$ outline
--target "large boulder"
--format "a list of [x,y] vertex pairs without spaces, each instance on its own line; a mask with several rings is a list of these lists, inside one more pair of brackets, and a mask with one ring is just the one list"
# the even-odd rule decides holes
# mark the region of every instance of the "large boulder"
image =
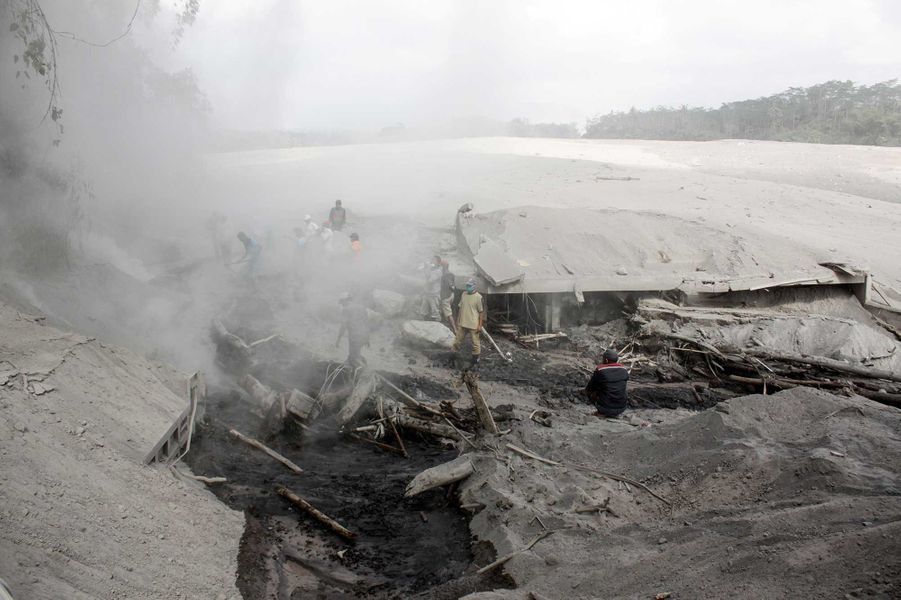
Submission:
[[403,311],[405,302],[405,298],[403,295],[393,291],[376,289],[372,293],[372,299],[375,310],[387,317],[394,317],[400,315]]
[[403,323],[401,327],[402,338],[407,343],[413,346],[421,348],[439,348],[450,349],[454,341],[454,335],[449,328],[440,322],[434,321],[408,320]]

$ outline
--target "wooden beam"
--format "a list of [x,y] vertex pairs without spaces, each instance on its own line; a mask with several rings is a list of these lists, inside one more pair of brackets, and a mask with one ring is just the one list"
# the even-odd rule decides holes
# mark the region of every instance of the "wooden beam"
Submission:
[[278,461],[297,474],[302,474],[303,470],[297,465],[277,452],[269,448],[260,442],[241,433],[234,429],[230,429],[229,434],[247,444],[252,446],[260,450],[272,458]]

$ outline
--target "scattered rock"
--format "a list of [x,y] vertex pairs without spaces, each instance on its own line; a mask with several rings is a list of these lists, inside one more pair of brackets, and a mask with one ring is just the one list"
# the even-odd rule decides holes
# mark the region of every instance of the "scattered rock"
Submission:
[[421,348],[439,348],[450,349],[454,341],[454,335],[447,326],[439,322],[431,321],[410,320],[404,322],[401,327],[402,338],[407,343],[413,346]]
[[386,317],[395,317],[400,315],[403,311],[405,300],[404,296],[396,292],[377,289],[372,292],[372,299],[374,309]]

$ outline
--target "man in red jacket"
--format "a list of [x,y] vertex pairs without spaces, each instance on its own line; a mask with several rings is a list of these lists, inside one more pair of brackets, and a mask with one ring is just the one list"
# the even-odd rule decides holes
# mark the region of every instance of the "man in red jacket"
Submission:
[[629,372],[622,364],[618,363],[618,353],[612,349],[607,349],[603,354],[602,363],[598,365],[586,388],[586,395],[596,406],[598,416],[610,418],[615,418],[624,412],[627,406],[627,396],[626,389],[629,378]]

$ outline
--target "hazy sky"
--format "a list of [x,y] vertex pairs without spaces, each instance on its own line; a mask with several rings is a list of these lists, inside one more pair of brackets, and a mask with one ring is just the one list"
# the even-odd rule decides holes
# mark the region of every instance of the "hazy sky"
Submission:
[[188,31],[172,63],[192,65],[212,104],[217,124],[235,128],[377,128],[399,122],[409,125],[476,114],[505,120],[520,116],[535,121],[574,121],[582,125],[587,117],[614,109],[682,104],[711,106],[833,79],[871,83],[901,76],[901,2],[894,0],[583,0],[203,0],[196,25]]

